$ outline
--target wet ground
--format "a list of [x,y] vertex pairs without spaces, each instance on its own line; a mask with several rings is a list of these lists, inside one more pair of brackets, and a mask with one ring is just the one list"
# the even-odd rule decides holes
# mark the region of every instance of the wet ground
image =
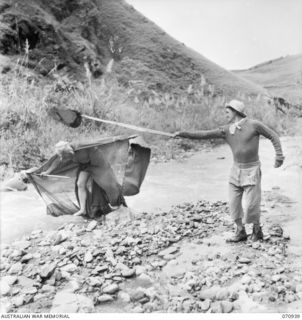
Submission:
[[[236,245],[226,245],[225,240],[233,231],[232,224],[226,215],[220,218],[220,223],[201,228],[200,236],[184,237],[176,241],[177,250],[169,255],[164,264],[157,258],[145,258],[146,266],[143,279],[139,276],[120,284],[120,291],[132,298],[139,288],[143,293],[140,303],[129,304],[119,297],[112,302],[98,305],[95,312],[123,312],[127,311],[150,312],[161,310],[175,312],[229,312],[301,312],[300,287],[291,290],[292,283],[302,283],[301,273],[302,251],[300,232],[302,225],[302,200],[300,195],[302,188],[302,138],[282,138],[286,159],[284,167],[273,169],[274,155],[273,148],[269,141],[261,141],[260,153],[261,157],[263,177],[262,183],[263,191],[262,219],[265,232],[269,235],[269,227],[277,224],[283,227],[284,236],[280,238],[271,238],[257,247],[251,243]],[[174,205],[185,202],[194,203],[199,200],[220,201],[227,201],[227,178],[232,161],[230,152],[227,146],[220,146],[207,152],[200,152],[185,160],[151,165],[140,194],[127,200],[130,207],[136,215],[137,220],[142,220],[146,211],[160,216]],[[33,191],[1,194],[1,231],[2,243],[8,243],[36,229],[53,230],[62,224],[72,222],[78,225],[84,224],[82,218],[68,217],[53,218],[45,215],[43,205]],[[214,299],[210,296],[200,298],[202,290],[213,287],[228,288],[230,294],[240,294],[236,299]],[[159,295],[161,299],[156,300],[151,307],[143,300],[149,291],[149,296]],[[238,261],[239,254],[247,254],[248,263]],[[220,272],[225,275],[225,279],[215,279]],[[255,271],[263,267],[266,271],[260,275]],[[123,221],[122,213],[117,212],[111,216],[118,216]],[[266,268],[270,260],[274,265]],[[270,299],[266,301],[264,294]],[[214,268],[218,264],[220,269]],[[272,273],[276,277],[271,279]],[[246,273],[248,277],[242,278]],[[183,213],[184,208],[179,211]]]

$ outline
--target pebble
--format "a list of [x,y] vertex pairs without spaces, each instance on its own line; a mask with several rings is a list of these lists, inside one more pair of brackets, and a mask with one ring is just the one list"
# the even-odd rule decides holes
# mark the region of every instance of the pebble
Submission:
[[209,299],[205,299],[207,300],[202,301],[199,305],[202,311],[206,311],[210,308],[211,302],[211,300]]
[[221,302],[217,301],[213,301],[215,302],[212,302],[211,307],[211,313],[222,313],[222,307]]
[[219,291],[222,289],[218,286],[214,286],[208,289],[205,289],[201,291],[200,290],[199,297],[202,300],[208,300],[206,299],[214,300],[218,291]]
[[1,296],[5,296],[8,295],[11,289],[10,285],[5,281],[1,280],[0,287],[0,292]]
[[233,309],[233,303],[229,301],[221,301],[221,305],[222,313],[231,313]]
[[216,294],[216,299],[219,300],[224,300],[228,299],[229,295],[229,292],[227,288],[221,288]]
[[93,261],[93,256],[91,252],[89,251],[88,251],[85,253],[84,260],[85,263],[89,263],[89,262]]
[[68,236],[65,232],[59,232],[55,237],[54,242],[53,240],[53,244],[54,246],[58,245],[67,240]]
[[244,275],[241,280],[242,285],[243,284],[247,284],[248,285],[252,282],[252,278],[248,275]]
[[135,276],[135,271],[136,273],[135,269],[124,269],[126,270],[122,270],[121,273],[123,277],[128,278]]
[[103,293],[109,294],[113,294],[117,292],[118,290],[119,292],[119,286],[116,284],[111,284],[113,285],[109,285],[103,288],[102,289]]
[[27,249],[31,246],[31,242],[30,241],[26,241],[20,240],[22,241],[17,241],[13,243],[13,246],[17,247],[19,250],[23,251]]
[[298,293],[302,292],[302,283],[300,283],[296,285],[295,291]]
[[55,286],[46,284],[45,285],[44,284],[40,290],[41,293],[54,293],[56,290]]
[[138,288],[135,292],[131,294],[131,300],[134,301],[139,301],[145,298],[146,296],[145,292],[140,288]]
[[61,291],[56,294],[53,300],[51,310],[50,308],[50,313],[89,313],[94,312],[94,305],[92,299],[82,295]]
[[282,278],[283,277],[279,274],[275,274],[277,275],[273,275],[271,278],[272,282],[277,282],[281,280]]
[[21,258],[21,262],[23,263],[26,263],[30,261],[33,257],[33,255],[31,254],[27,254],[25,255]]
[[68,272],[66,273],[72,273],[76,271],[78,267],[73,263],[69,264],[68,264],[62,267],[61,268],[62,274],[64,271],[64,273]]
[[133,313],[143,313],[144,311],[143,307],[139,306],[137,306],[131,310]]
[[164,250],[163,250],[157,254],[160,256],[161,257],[169,256],[177,252],[179,250],[177,249],[179,248],[175,247],[172,246],[168,248]]
[[23,268],[23,266],[21,262],[16,262],[18,263],[13,264],[10,268],[8,272],[8,273],[12,275],[13,274],[17,274],[21,272]]
[[36,294],[38,290],[37,289],[36,287],[28,287],[30,288],[26,288],[21,291],[25,294],[29,294],[32,295]]
[[88,281],[90,285],[90,286],[94,287],[95,286],[101,286],[103,283],[103,279],[100,277],[89,277]]
[[97,227],[98,223],[96,220],[92,220],[88,225],[86,228],[87,233],[88,232],[91,232],[93,230]]
[[131,299],[129,294],[125,292],[120,291],[118,294],[118,298],[125,302],[128,302],[126,303],[130,302]]
[[100,296],[97,299],[97,300],[99,303],[103,303],[112,302],[114,300],[112,296],[108,294],[104,294]]
[[47,279],[51,277],[51,276],[54,272],[56,268],[56,264],[55,263],[51,263],[49,264],[48,264],[41,268],[40,273],[40,277],[43,279]]
[[25,294],[21,295],[12,299],[11,301],[12,305],[16,307],[20,307],[24,304],[25,300],[24,301],[25,295],[23,295]]
[[240,257],[238,260],[239,263],[246,264],[250,264],[251,263],[251,259],[244,257]]
[[2,282],[6,282],[9,286],[11,286],[18,282],[18,277],[16,276],[5,276],[0,278],[1,282],[2,284]]

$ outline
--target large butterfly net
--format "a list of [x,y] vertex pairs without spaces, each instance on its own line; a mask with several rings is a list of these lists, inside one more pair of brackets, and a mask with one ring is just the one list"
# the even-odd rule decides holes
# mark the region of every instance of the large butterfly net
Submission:
[[150,160],[150,150],[139,137],[133,136],[128,137],[115,137],[105,138],[87,143],[82,143],[77,145],[73,144],[75,152],[73,158],[61,159],[54,169],[46,176],[41,176],[40,173],[47,170],[51,166],[54,161],[58,162],[58,154],[51,157],[44,165],[32,172],[28,173],[28,177],[47,206],[47,213],[54,216],[66,214],[73,214],[79,209],[78,190],[77,184],[80,171],[85,171],[89,173],[89,178],[86,186],[87,190],[86,212],[89,217],[94,218],[106,214],[111,211],[113,206],[125,204],[124,196],[129,196],[137,194],[144,179]]

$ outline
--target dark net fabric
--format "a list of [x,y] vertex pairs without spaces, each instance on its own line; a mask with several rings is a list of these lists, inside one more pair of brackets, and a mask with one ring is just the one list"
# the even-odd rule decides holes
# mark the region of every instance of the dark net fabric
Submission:
[[[144,179],[150,160],[150,149],[144,145],[140,139],[134,136],[129,137],[112,137],[86,143],[78,144],[73,144],[75,152],[72,157],[63,158],[58,161],[58,156],[56,155],[49,159],[46,163],[36,170],[27,175],[46,204],[47,208],[47,213],[56,216],[75,213],[79,208],[77,183],[80,171],[85,171],[89,173],[89,179],[87,185],[88,195],[86,205],[86,212],[89,217],[93,218],[106,214],[111,211],[111,206],[118,206],[125,203],[124,196],[129,196],[137,194]],[[40,176],[39,174],[49,168],[55,160],[57,164],[48,176]]]

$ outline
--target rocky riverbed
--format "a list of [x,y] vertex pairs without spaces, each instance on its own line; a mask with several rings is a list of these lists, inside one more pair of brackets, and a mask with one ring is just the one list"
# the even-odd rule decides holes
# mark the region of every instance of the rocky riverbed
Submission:
[[185,312],[267,312],[281,309],[285,312],[288,306],[302,299],[302,271],[292,261],[293,257],[287,250],[290,238],[278,224],[268,224],[264,230],[265,236],[264,241],[253,243],[249,240],[239,244],[225,244],[225,237],[234,231],[225,202],[213,202],[200,201],[194,204],[187,203],[177,206],[166,212],[142,213],[133,220],[125,220],[116,225],[110,220],[104,225],[95,220],[87,221],[83,224],[69,223],[54,231],[45,232],[36,230],[21,240],[1,249],[1,310],[8,312]]

